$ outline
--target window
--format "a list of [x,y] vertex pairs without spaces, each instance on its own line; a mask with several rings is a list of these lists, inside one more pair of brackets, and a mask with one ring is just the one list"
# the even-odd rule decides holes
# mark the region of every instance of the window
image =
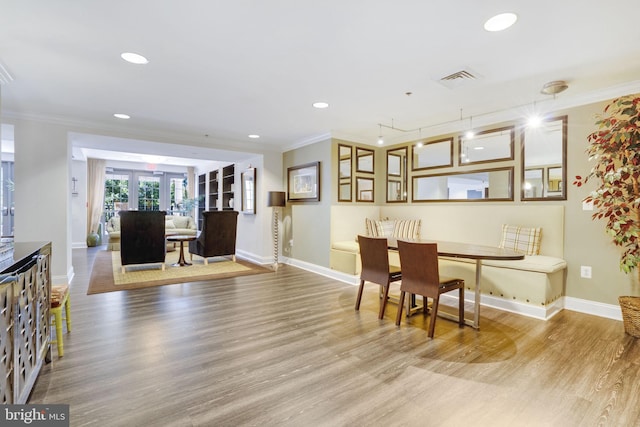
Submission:
[[187,179],[184,173],[175,173],[122,170],[112,170],[106,172],[105,179],[104,214],[104,220],[107,221],[121,210],[135,209],[149,211],[166,211],[168,215],[193,215],[187,191]]
[[160,211],[160,177],[153,175],[147,176],[143,175],[138,177],[138,210],[143,211]]
[[129,174],[115,173],[107,173],[105,177],[104,213],[105,222],[114,216],[121,210],[128,210],[129,194],[129,186],[130,176]]

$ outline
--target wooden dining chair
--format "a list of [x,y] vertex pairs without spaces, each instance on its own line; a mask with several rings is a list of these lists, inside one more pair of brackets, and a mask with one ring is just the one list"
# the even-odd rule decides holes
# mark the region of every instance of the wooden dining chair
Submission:
[[361,300],[365,281],[371,282],[380,285],[382,288],[379,314],[378,319],[383,318],[388,298],[389,288],[391,283],[402,279],[402,275],[400,267],[390,265],[389,260],[387,239],[367,237],[359,235],[358,240],[362,265],[360,277],[360,285],[355,306],[355,310],[359,310]]
[[423,295],[425,310],[427,305],[427,298],[433,298],[428,334],[433,339],[439,303],[440,294],[459,289],[459,326],[464,327],[464,279],[444,277],[439,275],[437,243],[415,243],[398,240],[398,247],[401,267],[403,271],[400,298],[396,320],[396,325],[400,326],[400,321],[402,314],[405,293]]

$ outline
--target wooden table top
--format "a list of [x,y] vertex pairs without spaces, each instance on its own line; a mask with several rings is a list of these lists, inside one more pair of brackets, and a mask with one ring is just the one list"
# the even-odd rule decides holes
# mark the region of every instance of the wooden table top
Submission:
[[[495,247],[465,243],[423,239],[400,239],[404,241],[416,243],[436,243],[439,256],[486,260],[520,260],[524,259],[524,255],[520,253],[511,250]],[[397,249],[397,239],[393,238],[388,238],[388,245],[390,249]]]

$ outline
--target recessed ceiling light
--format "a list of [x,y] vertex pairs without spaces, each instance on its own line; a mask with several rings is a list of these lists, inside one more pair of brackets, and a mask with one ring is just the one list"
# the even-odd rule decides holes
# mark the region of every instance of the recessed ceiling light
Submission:
[[495,32],[504,30],[512,26],[517,20],[517,15],[513,13],[502,13],[494,16],[485,22],[484,29],[491,32]]
[[114,117],[121,119],[130,119],[130,116],[126,114],[120,113],[116,113],[115,112]]
[[149,62],[145,57],[139,54],[128,52],[126,52],[121,54],[121,58],[128,62],[135,64],[141,65],[146,64]]
[[316,102],[312,104],[314,108],[323,109],[328,107],[330,105],[326,102]]
[[260,135],[254,134],[249,134],[248,137],[252,139],[256,139],[260,138]]

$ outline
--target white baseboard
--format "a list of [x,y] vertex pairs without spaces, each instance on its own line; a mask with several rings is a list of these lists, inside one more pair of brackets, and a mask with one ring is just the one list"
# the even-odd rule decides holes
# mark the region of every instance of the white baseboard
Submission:
[[64,275],[56,275],[51,277],[51,281],[52,285],[66,285],[70,284],[73,279],[75,275],[74,269],[72,265],[68,270],[66,276]]
[[323,267],[303,261],[297,260],[292,258],[288,258],[285,263],[305,270],[309,271],[346,283],[353,285],[359,285],[359,276],[350,275],[345,273],[340,272],[329,268]]
[[259,265],[266,265],[273,264],[273,257],[266,257],[257,255],[253,253],[242,250],[236,250],[236,255],[237,257]]
[[[539,307],[524,303],[506,300],[483,294],[481,298],[481,305],[542,320],[548,320],[564,309],[616,320],[622,320],[621,310],[619,306],[565,296],[546,306]],[[282,261],[287,264],[353,285],[359,285],[359,276],[346,274],[335,270],[291,258]],[[440,300],[449,305],[457,305],[457,296],[443,294]],[[466,292],[465,301],[473,303],[473,293]]]
[[564,308],[569,310],[593,315],[610,319],[622,321],[622,313],[619,305],[608,304],[571,297],[565,296],[564,298]]

